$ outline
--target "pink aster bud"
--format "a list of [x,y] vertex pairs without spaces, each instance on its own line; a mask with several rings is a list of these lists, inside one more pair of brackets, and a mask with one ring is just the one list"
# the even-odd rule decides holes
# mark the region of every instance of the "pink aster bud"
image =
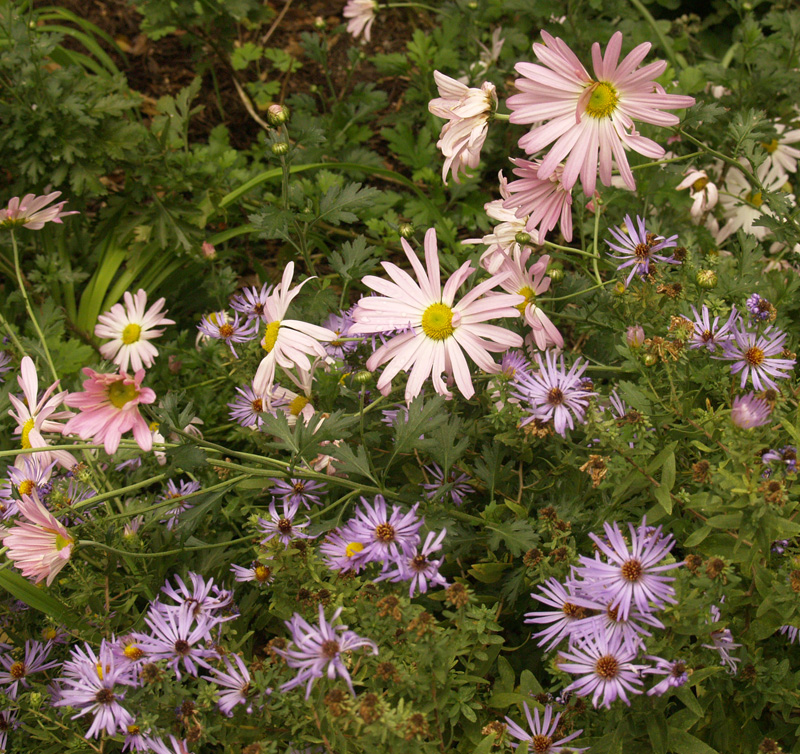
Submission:
[[274,126],[278,126],[288,121],[289,117],[289,109],[283,105],[277,104],[271,104],[267,110],[267,120],[270,125]]
[[627,329],[626,338],[627,343],[630,348],[637,349],[641,347],[645,339],[645,333],[643,327],[639,325],[631,326]]
[[214,259],[216,256],[216,251],[214,246],[210,243],[206,241],[202,243],[201,249],[202,255],[207,259]]

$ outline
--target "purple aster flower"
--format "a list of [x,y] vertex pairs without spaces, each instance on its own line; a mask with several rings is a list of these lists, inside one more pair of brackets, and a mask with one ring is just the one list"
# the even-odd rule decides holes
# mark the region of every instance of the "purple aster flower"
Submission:
[[525,372],[529,371],[531,367],[530,362],[521,351],[506,351],[501,358],[499,376],[512,381],[516,376],[518,372]]
[[717,651],[720,657],[720,664],[726,666],[730,674],[735,674],[740,658],[732,656],[730,651],[743,646],[734,642],[732,632],[726,628],[720,630],[712,631],[710,635],[712,644],[703,644],[702,647]]
[[45,495],[45,488],[50,479],[53,468],[57,461],[55,460],[48,464],[43,463],[37,454],[23,456],[21,468],[9,466],[7,470],[8,477],[10,481],[21,495],[29,495],[38,490],[41,495]]
[[[11,370],[12,369],[11,362],[11,354],[6,351],[0,351],[0,375],[1,375]],[[0,376],[0,383],[4,382],[4,378]]]
[[[199,482],[179,480],[177,485],[173,480],[169,480],[165,492],[157,498],[157,502],[165,502],[169,500],[182,498],[200,490],[201,486]],[[179,516],[186,511],[192,509],[194,505],[186,500],[179,500],[176,506],[167,511],[168,518],[162,519],[160,523],[166,523],[167,530],[172,530],[179,521]]]
[[779,462],[785,465],[785,473],[792,474],[796,472],[797,468],[797,451],[795,446],[786,445],[778,450],[771,449],[761,455],[762,464],[766,464],[774,462]]
[[754,293],[747,299],[746,306],[754,319],[760,322],[770,321],[774,321],[776,314],[776,309],[768,300],[762,297],[758,293]]
[[233,296],[230,301],[230,305],[232,309],[244,315],[248,324],[255,320],[260,320],[267,324],[268,319],[265,308],[272,290],[272,286],[266,283],[259,289],[256,287],[243,288],[239,294]]
[[538,640],[538,646],[545,646],[546,651],[551,650],[565,638],[571,638],[573,628],[581,621],[587,618],[587,609],[593,609],[597,606],[596,602],[574,595],[555,579],[551,577],[545,584],[538,586],[542,595],[531,593],[531,597],[556,609],[526,613],[524,622],[531,624],[550,624],[543,630],[531,636]]
[[234,343],[249,342],[258,336],[259,325],[257,321],[252,322],[252,328],[249,320],[240,324],[238,311],[234,314],[234,318],[231,322],[226,313],[220,310],[204,317],[198,327],[201,335],[210,338],[222,340],[226,342],[235,358],[239,358],[234,348]]
[[269,505],[269,518],[258,518],[257,527],[265,536],[260,544],[265,544],[276,537],[288,548],[292,538],[313,538],[312,535],[299,531],[310,524],[310,520],[307,516],[305,522],[295,523],[295,517],[297,513],[297,506],[284,499],[282,514],[278,513],[274,499]]
[[703,305],[700,314],[693,305],[692,310],[694,317],[694,321],[683,315],[682,318],[693,324],[693,331],[688,341],[690,349],[704,348],[710,352],[714,352],[718,346],[722,347],[732,339],[732,331],[739,316],[736,306],[732,306],[731,312],[723,327],[718,327],[720,316],[715,317],[712,323],[707,305]]
[[319,549],[324,563],[332,570],[343,572],[353,571],[358,574],[368,562],[364,553],[365,545],[359,538],[352,526],[347,525],[339,529],[335,529],[327,533],[326,537]]
[[342,311],[339,315],[332,314],[327,318],[323,324],[324,327],[336,333],[337,338],[323,344],[326,352],[330,357],[344,359],[346,355],[356,350],[358,342],[351,340],[343,340],[343,338],[348,338],[355,337],[350,333],[350,329],[354,322],[349,312]]
[[238,387],[235,389],[240,395],[236,397],[233,403],[226,404],[231,410],[229,413],[230,418],[240,424],[243,428],[256,429],[263,424],[263,420],[259,414],[263,413],[267,408],[269,403],[264,396],[260,396],[256,394],[251,384],[250,386]]
[[585,413],[589,399],[597,394],[582,387],[580,379],[588,363],[577,359],[568,372],[565,371],[563,355],[558,366],[556,361],[558,357],[551,351],[545,352],[546,364],[542,361],[541,355],[537,353],[535,358],[540,369],[534,373],[519,372],[513,381],[515,391],[511,394],[519,400],[531,415],[521,422],[521,427],[536,419],[543,421],[552,421],[556,432],[565,437],[567,427],[574,429],[574,419],[581,423],[585,422]]
[[0,657],[0,664],[3,668],[0,672],[0,685],[8,686],[4,689],[5,696],[14,701],[17,697],[20,683],[24,688],[30,688],[27,677],[33,673],[40,672],[56,667],[59,663],[55,661],[46,662],[53,646],[51,642],[44,643],[34,640],[26,641],[23,659],[16,661],[10,653]]
[[17,502],[12,496],[12,491],[11,482],[7,480],[0,483],[0,521],[5,521],[16,515],[19,511]]
[[443,470],[434,462],[432,465],[423,467],[434,481],[429,483],[423,483],[422,487],[426,490],[428,499],[440,497],[439,493],[442,488],[447,486],[446,492],[454,504],[461,506],[466,496],[474,492],[474,488],[469,484],[470,477],[465,473],[459,473],[458,469],[454,467],[450,469],[446,481]]
[[790,543],[790,541],[786,539],[781,540],[777,540],[772,544],[771,551],[777,554],[783,554]]
[[647,696],[661,696],[671,688],[676,688],[685,684],[688,680],[688,675],[685,661],[681,660],[669,661],[657,656],[647,656],[647,659],[656,663],[655,667],[650,667],[644,670],[642,674],[664,675],[664,679],[647,691]]
[[290,632],[294,647],[285,650],[275,649],[274,651],[285,659],[288,667],[301,670],[295,678],[281,686],[280,690],[284,692],[307,682],[305,699],[309,697],[314,681],[326,675],[330,679],[334,679],[337,675],[345,679],[351,692],[355,696],[352,680],[346,667],[341,658],[341,654],[362,647],[369,647],[374,655],[378,655],[378,647],[372,640],[360,637],[355,632],[348,630],[346,625],[332,625],[342,611],[342,607],[337,608],[329,623],[325,618],[323,605],[319,604],[319,626],[312,626],[296,612],[291,619],[285,622]]
[[[138,672],[138,668],[144,663],[147,658],[147,654],[140,644],[136,636],[132,634],[118,638],[110,644],[112,652],[119,667],[130,667],[132,673]],[[129,685],[138,685],[138,680],[134,674]]]
[[271,567],[254,560],[250,567],[244,567],[232,564],[230,571],[234,573],[234,581],[241,582],[256,581],[261,584],[271,583],[274,578]]
[[137,535],[139,530],[144,522],[144,517],[141,515],[137,515],[130,519],[123,527],[123,536],[126,538],[131,538]]
[[780,629],[780,633],[786,635],[790,643],[794,643],[797,641],[800,630],[798,627],[789,625],[783,625]]
[[[176,602],[175,606],[180,612],[200,621],[205,621],[213,625],[231,618],[221,617],[218,613],[231,606],[233,599],[232,592],[215,586],[213,578],[206,580],[199,574],[192,572],[188,574],[191,587],[186,584],[179,575],[175,575],[176,588],[167,581],[161,591]],[[172,606],[161,606],[172,610]]]
[[768,403],[751,392],[743,396],[735,396],[731,412],[731,420],[734,425],[743,429],[749,429],[766,424],[770,421],[770,417],[771,409]]
[[409,596],[413,598],[416,591],[420,593],[426,593],[429,585],[447,587],[448,583],[439,573],[439,568],[443,560],[429,560],[429,555],[441,549],[442,542],[446,534],[446,528],[437,534],[429,531],[422,548],[409,555],[403,554],[394,562],[387,564],[387,569],[373,581],[389,580],[394,583],[401,581],[410,581]]
[[199,642],[210,638],[211,625],[204,617],[198,617],[197,623],[193,628],[194,618],[189,612],[172,610],[166,613],[152,607],[145,619],[152,635],[141,634],[137,636],[140,645],[153,661],[166,660],[167,666],[173,669],[178,680],[181,679],[180,663],[182,662],[186,672],[197,678],[199,666],[207,669],[211,667],[206,660],[218,656],[214,649],[198,646]]
[[126,732],[127,726],[133,724],[135,718],[117,701],[124,698],[124,694],[117,689],[117,685],[130,685],[131,676],[129,668],[117,667],[116,658],[109,643],[103,640],[97,656],[87,643],[84,648],[76,647],[71,650],[71,659],[63,664],[64,677],[58,679],[61,687],[59,698],[53,705],[61,707],[66,706],[79,710],[72,719],[92,713],[94,717],[86,737],[99,737],[104,730],[110,737],[118,732]]
[[169,744],[164,743],[162,739],[155,737],[147,737],[147,743],[149,748],[155,754],[192,754],[188,748],[188,742],[185,740],[181,741],[173,735],[169,735]]
[[134,724],[127,725],[123,748],[123,752],[129,751],[140,752],[149,752],[152,750],[149,742],[150,738],[149,733],[149,728],[146,732],[134,720]]
[[369,504],[365,498],[361,497],[362,507],[356,509],[354,517],[349,524],[357,540],[364,545],[363,556],[366,562],[397,560],[401,552],[408,555],[414,552],[420,540],[419,531],[424,522],[415,515],[419,504],[414,505],[408,512],[403,513],[399,506],[392,506],[391,515],[382,495],[376,495],[373,504]]
[[677,235],[666,238],[647,232],[644,219],[637,216],[636,220],[638,231],[629,214],[625,216],[625,224],[629,233],[625,234],[619,227],[610,227],[609,231],[618,243],[606,242],[617,254],[608,254],[614,258],[623,262],[617,266],[619,271],[629,267],[631,268],[625,283],[627,287],[636,273],[643,278],[650,273],[650,266],[652,262],[666,262],[672,264],[680,264],[680,261],[672,257],[657,253],[665,249],[677,246]]
[[640,673],[646,666],[633,664],[638,651],[623,643],[622,634],[609,637],[602,633],[595,635],[588,635],[568,652],[560,652],[559,670],[582,676],[567,687],[564,691],[571,691],[580,696],[592,695],[593,706],[597,707],[599,703],[609,708],[611,703],[620,697],[627,705],[631,705],[626,692],[642,694]]
[[[517,740],[530,742],[529,751],[533,754],[556,754],[567,753],[580,754],[588,749],[577,749],[571,746],[565,748],[564,745],[576,738],[582,733],[582,729],[575,732],[564,738],[554,741],[561,714],[557,713],[553,719],[553,708],[548,703],[545,707],[543,720],[540,718],[538,709],[534,709],[533,718],[526,702],[522,702],[530,731],[524,729],[509,717],[505,717],[508,727],[508,733]],[[518,744],[511,743],[512,747],[517,748]]]
[[268,491],[285,502],[291,504],[296,510],[302,504],[306,509],[310,509],[310,503],[321,505],[320,493],[325,491],[325,484],[311,480],[292,478],[288,480],[275,480],[274,486]]
[[0,713],[0,752],[4,752],[7,750],[8,740],[8,732],[19,727],[19,724],[16,720],[18,714],[18,710],[2,710]]
[[403,423],[407,423],[408,419],[408,410],[406,406],[401,404],[395,404],[395,408],[391,409],[381,409],[382,419],[381,418],[382,423],[393,426],[397,423],[397,419],[399,415],[403,415]]
[[[221,712],[231,718],[234,709],[239,703],[248,705],[246,710],[248,714],[252,714],[251,698],[253,694],[251,687],[251,680],[249,672],[241,658],[237,655],[230,655],[223,658],[227,672],[215,668],[211,670],[212,676],[202,676],[221,688],[218,694],[218,705]],[[236,664],[235,668],[228,657],[232,657]]]
[[772,378],[785,379],[789,377],[789,371],[793,370],[797,360],[775,357],[783,351],[787,333],[768,326],[761,334],[734,326],[732,330],[732,338],[723,345],[723,354],[717,358],[732,361],[731,370],[732,374],[742,373],[740,387],[744,388],[749,377],[757,390],[772,388],[778,391],[778,387]]
[[612,525],[604,523],[608,544],[594,534],[589,535],[609,562],[603,562],[598,558],[580,557],[580,575],[592,594],[607,602],[609,607],[618,609],[621,618],[627,621],[632,605],[636,605],[642,615],[650,612],[649,602],[660,608],[667,602],[675,602],[673,589],[669,583],[675,578],[658,575],[662,572],[679,567],[680,562],[658,565],[669,553],[675,543],[671,536],[661,537],[661,526],[653,532],[649,531],[644,518],[637,530],[632,524],[628,525],[631,537],[631,544],[629,548],[616,522]]
[[633,605],[626,619],[621,616],[618,609],[609,605],[602,605],[598,603],[596,609],[600,610],[600,614],[583,619],[573,624],[571,631],[571,640],[585,638],[588,634],[605,633],[609,638],[617,634],[621,635],[623,643],[632,649],[642,648],[644,645],[643,636],[652,636],[651,632],[646,629],[643,624],[660,629],[664,629],[664,624],[654,616],[646,613],[642,613]]

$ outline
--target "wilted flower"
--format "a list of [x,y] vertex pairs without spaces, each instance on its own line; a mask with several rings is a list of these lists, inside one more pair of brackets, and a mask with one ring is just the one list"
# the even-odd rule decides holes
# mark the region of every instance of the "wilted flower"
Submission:
[[371,39],[371,29],[378,7],[376,0],[348,0],[343,10],[343,17],[348,20],[347,26],[347,30],[355,39],[363,33],[364,37],[368,43]]
[[643,674],[665,675],[664,679],[647,691],[647,696],[661,696],[671,688],[676,688],[685,684],[688,680],[688,676],[686,664],[683,660],[678,660],[671,662],[660,657],[654,656],[647,656],[648,659],[656,663],[655,667],[650,667],[644,670]]
[[731,412],[731,420],[735,426],[745,429],[749,429],[766,424],[770,419],[771,408],[765,400],[756,396],[751,392],[744,396],[735,396]]
[[699,222],[704,214],[712,209],[718,203],[719,195],[717,187],[709,178],[704,170],[689,169],[686,173],[684,179],[676,186],[677,190],[689,189],[693,204],[690,213],[695,222]]

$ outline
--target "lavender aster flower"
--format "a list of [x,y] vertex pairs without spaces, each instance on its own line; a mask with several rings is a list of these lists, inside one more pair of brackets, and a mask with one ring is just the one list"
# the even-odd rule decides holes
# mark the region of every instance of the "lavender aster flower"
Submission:
[[587,617],[587,609],[594,609],[596,603],[568,592],[566,588],[552,576],[545,584],[538,587],[542,595],[532,593],[531,597],[556,609],[553,610],[537,611],[525,614],[525,623],[540,624],[550,624],[546,629],[532,635],[538,642],[539,647],[546,645],[546,651],[551,650],[565,638],[570,637],[574,626],[579,622]]
[[637,216],[636,220],[638,231],[629,214],[625,216],[625,224],[628,231],[627,236],[620,228],[610,227],[609,231],[618,243],[606,242],[617,254],[609,254],[614,258],[623,262],[618,265],[618,270],[631,268],[625,283],[627,287],[636,273],[643,278],[650,273],[650,266],[652,262],[665,262],[673,264],[681,264],[674,257],[656,253],[668,248],[677,247],[677,235],[666,238],[647,232],[644,219]]
[[0,482],[0,521],[8,520],[19,512],[17,502],[12,496],[12,489],[10,481]]
[[342,311],[339,315],[332,314],[327,318],[323,324],[324,327],[334,332],[337,337],[323,345],[327,354],[334,358],[344,359],[346,355],[355,351],[358,345],[358,341],[344,340],[342,338],[351,338],[350,328],[354,324],[354,320],[349,312]]
[[268,402],[264,396],[260,396],[256,394],[251,384],[250,386],[236,387],[236,390],[239,394],[233,402],[227,404],[228,408],[232,410],[229,413],[230,418],[238,423],[243,427],[250,429],[256,429],[263,424],[263,419],[258,415],[267,410]]
[[295,517],[297,513],[297,507],[284,498],[283,505],[283,511],[279,515],[274,499],[269,505],[269,518],[258,518],[257,527],[265,536],[260,544],[265,544],[276,536],[287,548],[293,538],[314,538],[300,530],[310,525],[310,520],[307,516],[305,522],[295,522]]
[[259,328],[256,320],[251,328],[249,320],[240,324],[238,311],[235,313],[233,321],[229,321],[227,314],[221,310],[204,317],[198,327],[200,334],[208,338],[223,340],[229,347],[235,358],[239,358],[234,348],[234,343],[242,343],[250,341],[257,337]]
[[[0,375],[4,374],[12,369],[11,360],[11,356],[9,352],[5,351],[0,351]],[[4,382],[4,378],[0,377],[0,383]]]
[[655,667],[651,667],[644,670],[642,674],[664,675],[664,679],[647,691],[647,696],[661,696],[671,688],[676,688],[685,684],[688,680],[688,675],[685,662],[683,660],[669,661],[657,656],[647,656],[647,659],[656,663]]
[[580,620],[572,626],[571,635],[572,640],[584,638],[589,634],[604,633],[609,638],[618,634],[622,637],[623,644],[632,649],[642,648],[645,644],[642,637],[653,635],[642,624],[648,625],[655,628],[664,629],[664,624],[652,615],[641,612],[633,605],[626,619],[621,616],[618,609],[609,605],[599,605],[600,614]]
[[153,661],[166,660],[167,666],[173,669],[178,680],[181,679],[180,663],[182,662],[186,672],[197,678],[199,666],[210,669],[207,659],[218,657],[214,650],[197,646],[198,642],[209,638],[211,627],[207,620],[201,617],[193,628],[194,619],[191,613],[173,610],[165,613],[155,609],[151,609],[145,620],[153,635],[138,635],[140,645]]
[[245,288],[238,294],[233,296],[230,301],[230,305],[232,309],[244,315],[246,319],[246,324],[250,324],[253,320],[261,320],[266,324],[268,320],[265,310],[266,305],[273,287],[265,282],[260,290],[256,287]]
[[[540,719],[538,708],[534,710],[533,718],[527,703],[523,702],[523,706],[530,731],[526,730],[516,723],[510,717],[505,717],[508,727],[508,733],[519,740],[530,742],[529,751],[533,754],[561,754],[561,752],[579,754],[588,749],[577,749],[571,746],[565,748],[564,745],[576,738],[582,733],[582,729],[575,732],[564,738],[554,741],[561,714],[556,714],[554,718],[552,705],[545,705],[544,718]],[[516,748],[518,744],[510,744]]]
[[19,725],[16,720],[18,714],[17,710],[2,710],[0,713],[0,752],[5,752],[8,744],[8,732],[13,729],[16,729]]
[[582,388],[581,377],[588,364],[577,359],[567,373],[565,369],[563,356],[560,357],[560,366],[556,363],[557,356],[551,351],[547,351],[545,355],[546,363],[542,361],[541,355],[537,353],[535,357],[539,367],[538,371],[534,373],[518,372],[512,383],[515,391],[511,394],[519,400],[531,415],[521,422],[521,427],[537,419],[544,421],[552,420],[556,432],[565,437],[567,427],[574,429],[574,419],[581,423],[585,422],[585,412],[589,399],[597,393]]
[[766,299],[755,293],[754,293],[747,299],[746,306],[753,318],[759,322],[774,321],[777,313],[775,307]]
[[397,560],[400,556],[400,552],[407,554],[413,553],[420,540],[418,532],[424,522],[415,515],[419,504],[414,505],[409,512],[402,513],[399,506],[393,506],[390,515],[383,495],[376,495],[373,504],[369,504],[365,498],[361,497],[362,507],[356,510],[354,519],[349,523],[356,539],[364,544],[363,557],[368,562],[390,560]]
[[306,509],[310,509],[310,503],[321,505],[320,495],[316,493],[325,491],[325,484],[311,480],[298,479],[292,478],[288,480],[274,480],[276,484],[268,491],[285,502],[291,504],[296,510],[302,504]]
[[234,574],[235,581],[240,582],[256,581],[261,584],[270,583],[274,578],[271,567],[253,560],[253,563],[247,568],[233,564],[230,569]]
[[[223,688],[218,692],[218,704],[220,711],[228,717],[232,716],[234,708],[239,704],[248,704],[247,711],[249,715],[253,712],[250,703],[251,693],[251,678],[248,670],[241,658],[237,655],[231,655],[224,658],[226,673],[214,667],[211,671],[212,675],[202,677]],[[236,664],[235,668],[228,657],[232,657]]]
[[720,663],[728,668],[728,671],[731,675],[736,673],[738,664],[741,660],[737,657],[730,655],[731,650],[741,647],[742,645],[734,642],[732,632],[726,628],[720,630],[712,631],[710,635],[713,644],[703,644],[702,647],[717,651],[720,657]]
[[768,326],[761,334],[734,326],[732,330],[732,339],[723,345],[723,354],[719,358],[735,362],[731,366],[732,374],[742,373],[740,386],[744,388],[749,377],[757,390],[768,388],[779,389],[773,378],[786,379],[796,363],[796,359],[776,358],[783,350],[787,334]]
[[282,693],[306,682],[306,699],[309,697],[314,681],[326,675],[330,679],[334,679],[337,675],[345,679],[351,692],[355,696],[352,680],[346,667],[341,658],[341,654],[360,647],[369,647],[374,655],[378,655],[378,647],[372,640],[360,637],[354,632],[347,629],[346,625],[332,625],[342,611],[342,607],[337,608],[329,623],[325,618],[323,605],[319,604],[319,626],[311,626],[298,612],[285,624],[291,633],[291,637],[294,647],[285,650],[275,649],[274,651],[285,659],[287,666],[301,670],[295,678],[281,686]]
[[743,429],[749,429],[766,424],[770,421],[771,408],[765,400],[757,397],[752,392],[742,396],[736,396],[734,399],[731,414],[731,420],[734,425]]
[[579,696],[592,695],[593,706],[597,707],[599,703],[609,708],[612,702],[619,698],[630,705],[627,693],[639,694],[643,691],[636,687],[643,685],[638,675],[646,666],[632,664],[638,651],[624,644],[620,633],[610,638],[602,634],[588,636],[568,652],[560,652],[559,668],[566,672],[583,676],[567,687],[564,691],[572,691]]
[[790,643],[794,643],[797,642],[800,631],[797,626],[785,625],[780,627],[780,633],[787,636]]
[[458,473],[458,469],[454,467],[450,469],[447,479],[445,481],[444,473],[440,466],[435,463],[430,466],[423,467],[434,481],[430,483],[423,483],[422,487],[427,491],[427,498],[432,499],[439,496],[439,491],[446,485],[451,489],[447,491],[452,502],[457,505],[462,505],[466,496],[474,492],[474,488],[469,484],[469,476],[465,473]]
[[421,549],[410,555],[402,554],[396,561],[387,565],[387,569],[373,581],[388,580],[392,582],[410,581],[409,596],[413,598],[416,591],[420,593],[426,593],[429,586],[449,586],[447,580],[438,573],[442,560],[430,560],[428,556],[441,549],[442,542],[446,534],[446,528],[437,534],[433,532],[429,532]]
[[40,672],[56,667],[59,663],[55,661],[47,662],[52,646],[51,642],[44,643],[29,639],[25,644],[23,660],[15,660],[11,654],[0,656],[0,665],[4,668],[0,672],[0,684],[8,687],[3,691],[9,699],[13,700],[17,698],[20,683],[24,688],[30,688],[26,678],[33,673]]
[[740,315],[734,305],[729,316],[723,327],[718,327],[720,316],[716,316],[712,322],[707,305],[703,305],[700,313],[693,305],[694,321],[681,314],[682,318],[693,325],[693,332],[688,341],[690,349],[704,348],[710,352],[714,352],[718,346],[722,347],[732,339],[732,330]]
[[797,451],[795,446],[786,445],[778,450],[769,450],[761,455],[762,464],[768,464],[774,462],[779,462],[785,465],[785,474],[792,474],[796,473],[797,467]]
[[627,621],[632,604],[636,605],[642,615],[650,612],[649,601],[661,608],[665,602],[675,602],[673,589],[669,584],[675,578],[658,575],[662,572],[679,567],[681,563],[658,565],[668,554],[675,544],[671,536],[661,537],[661,526],[653,532],[648,531],[644,518],[637,530],[630,524],[631,545],[629,549],[617,524],[604,523],[608,544],[591,532],[591,537],[608,562],[581,556],[581,576],[592,585],[592,591],[608,600],[609,607],[618,609],[622,619]]
[[173,735],[169,735],[169,745],[159,738],[155,737],[147,737],[147,744],[154,754],[192,754],[188,748],[188,742],[185,740],[181,741]]
[[365,545],[359,538],[352,526],[345,526],[340,529],[329,531],[320,547],[320,553],[325,564],[332,570],[343,572],[352,571],[358,574],[368,562],[364,553]]
[[17,489],[20,495],[29,495],[38,490],[41,494],[45,494],[45,488],[50,479],[53,468],[57,461],[46,464],[41,461],[38,454],[23,457],[21,467],[9,466],[7,472],[9,480]]
[[[215,586],[213,578],[206,580],[199,574],[192,572],[188,573],[191,588],[179,576],[175,576],[176,588],[167,581],[161,591],[176,602],[175,606],[180,612],[198,620],[205,620],[213,625],[228,619],[219,617],[218,613],[232,604],[233,596],[231,592]],[[168,606],[161,606],[172,609]]]
[[[182,498],[200,490],[201,486],[199,482],[179,480],[177,485],[173,480],[169,480],[165,492],[157,498],[157,502],[165,502],[172,499]],[[162,519],[161,523],[166,523],[167,530],[172,530],[178,522],[180,514],[192,508],[193,504],[186,500],[179,500],[175,507],[167,511],[168,518]]]

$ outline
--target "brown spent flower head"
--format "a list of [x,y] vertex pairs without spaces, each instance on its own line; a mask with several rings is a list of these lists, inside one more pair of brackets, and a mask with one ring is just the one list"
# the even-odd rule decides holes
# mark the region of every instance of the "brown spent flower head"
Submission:
[[554,529],[559,532],[570,532],[572,526],[571,522],[566,521],[559,519],[554,522]]
[[414,713],[409,718],[406,724],[405,740],[409,741],[415,738],[427,738],[429,735],[429,728],[425,716],[420,713]]
[[196,724],[187,730],[186,735],[186,741],[191,744],[196,743],[202,738],[203,728],[200,724]]
[[481,733],[482,736],[495,735],[495,741],[493,746],[497,746],[501,744],[505,738],[507,727],[506,723],[498,720],[490,722],[482,728]]
[[686,558],[684,562],[687,568],[692,574],[697,575],[699,569],[703,562],[702,558],[698,555],[694,554],[689,554]]
[[710,471],[710,463],[704,459],[693,464],[692,467],[693,481],[700,483],[705,483],[709,481],[711,476]]
[[775,505],[782,506],[786,501],[784,485],[782,481],[774,479],[764,481],[760,484],[759,489],[763,495],[765,502]]
[[401,680],[399,672],[393,663],[386,661],[378,664],[375,671],[377,676],[382,679],[387,681],[391,681],[398,684]]
[[328,692],[323,699],[324,704],[333,717],[340,717],[347,714],[348,710],[350,697],[341,690],[335,689]]
[[741,678],[747,681],[753,685],[757,679],[757,672],[756,667],[751,663],[747,663],[742,669],[740,673]]
[[608,471],[606,462],[609,458],[594,454],[590,454],[589,460],[580,467],[580,471],[587,473],[591,479],[593,488],[597,488],[605,477]]
[[243,748],[241,754],[262,754],[262,747],[260,743],[253,743]]
[[267,642],[266,649],[267,655],[274,661],[283,661],[283,658],[274,651],[276,649],[283,650],[286,648],[287,642],[285,638],[281,637],[276,637]]
[[553,434],[552,422],[543,421],[538,418],[536,418],[524,427],[522,429],[527,438],[531,437],[541,439],[545,438]]
[[562,546],[555,549],[551,551],[550,556],[551,560],[555,563],[564,561],[569,558],[569,553],[568,548]]
[[533,568],[543,560],[543,552],[537,548],[534,548],[526,552],[523,558],[523,564],[529,568]]
[[[224,481],[230,477],[231,469],[225,467],[215,466],[212,463],[212,467],[215,472],[220,480]],[[226,457],[225,461],[230,461],[230,459]]]
[[783,750],[776,740],[768,738],[764,738],[762,742],[760,743],[758,751],[762,754],[783,754]]
[[376,605],[379,617],[384,617],[389,616],[396,621],[402,621],[403,615],[400,606],[400,601],[395,595],[389,595],[389,596],[382,598]]
[[669,331],[675,333],[675,336],[678,340],[683,341],[687,340],[692,334],[694,330],[694,323],[683,317],[672,315],[670,319]]
[[794,570],[789,574],[790,585],[793,591],[800,594],[800,570]]
[[724,584],[728,580],[724,578],[724,573],[726,566],[724,560],[718,557],[711,557],[706,561],[705,570],[707,577],[713,580],[721,576]]
[[558,517],[556,510],[552,506],[548,506],[541,509],[538,514],[539,518],[549,521],[556,521]]
[[366,724],[370,724],[378,720],[382,717],[382,713],[377,707],[380,698],[375,693],[366,693],[360,700],[358,713],[361,718]]
[[426,611],[424,611],[411,621],[408,625],[406,630],[409,632],[416,631],[417,638],[420,638],[430,631],[432,631],[436,622],[434,617]]
[[445,600],[447,604],[458,609],[465,607],[470,601],[469,591],[465,585],[459,582],[454,582],[446,591],[446,595]]
[[153,663],[146,663],[141,667],[140,674],[140,678],[143,683],[150,684],[154,683],[160,679],[161,675],[161,671],[157,665]]
[[313,599],[315,603],[320,603],[324,606],[330,605],[331,594],[328,589],[322,588],[313,594]]
[[656,292],[664,295],[672,300],[679,298],[682,294],[683,289],[681,283],[673,283],[669,284],[661,284],[656,288]]

